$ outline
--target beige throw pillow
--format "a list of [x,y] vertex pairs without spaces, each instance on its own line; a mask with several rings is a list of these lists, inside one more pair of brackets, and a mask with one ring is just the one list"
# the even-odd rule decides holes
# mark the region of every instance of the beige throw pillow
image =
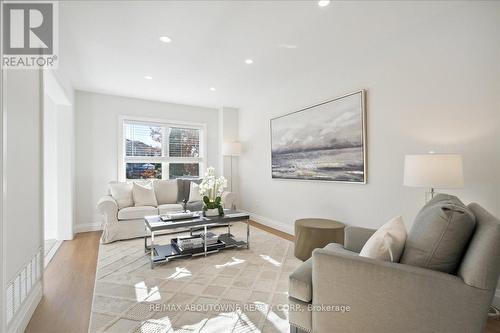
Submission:
[[407,232],[402,217],[399,216],[392,219],[377,230],[368,240],[363,247],[359,255],[360,256],[386,261],[399,262],[401,256],[404,249],[407,236]]
[[158,205],[167,204],[176,204],[178,197],[178,183],[176,178],[171,180],[154,180],[153,185]]
[[187,201],[192,202],[201,201],[202,199],[202,198],[199,192],[199,184],[197,184],[194,182],[190,182],[190,187],[189,200]]
[[132,183],[120,182],[113,182],[109,184],[110,193],[113,198],[117,203],[119,210],[124,208],[133,206],[134,204],[132,192],[132,187],[133,187]]
[[156,207],[158,205],[153,187],[149,184],[144,186],[136,183],[133,183],[133,197],[135,205],[136,206],[152,206]]

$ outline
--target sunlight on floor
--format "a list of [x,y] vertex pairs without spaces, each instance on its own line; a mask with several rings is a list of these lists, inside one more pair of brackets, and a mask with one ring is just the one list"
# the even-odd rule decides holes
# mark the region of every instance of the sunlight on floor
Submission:
[[150,301],[154,300],[150,298],[154,297],[154,295],[158,295],[158,296],[158,300],[162,298],[159,295],[160,295],[158,292],[158,287],[153,287],[148,290],[148,288],[145,283],[144,281],[135,284],[136,301],[141,302],[147,299],[151,299]]
[[176,272],[167,277],[167,279],[180,279],[192,276],[192,274],[189,270],[184,267],[176,267]]
[[220,268],[227,267],[244,263],[246,261],[242,259],[238,259],[234,257],[231,257],[232,261],[219,265],[215,265],[216,268]]
[[261,253],[260,257],[265,260],[272,264],[273,265],[277,267],[280,267],[281,265],[281,263],[280,263],[276,260],[267,255],[262,255]]
[[266,320],[272,324],[279,332],[286,332],[289,330],[289,326],[288,315],[287,311],[282,311],[282,312],[285,316],[285,318],[281,318],[277,313],[271,310],[267,315]]

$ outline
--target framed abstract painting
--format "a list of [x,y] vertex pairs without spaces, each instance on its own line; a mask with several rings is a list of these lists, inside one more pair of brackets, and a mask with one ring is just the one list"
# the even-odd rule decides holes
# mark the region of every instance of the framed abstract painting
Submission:
[[272,178],[281,179],[314,180],[365,184],[367,180],[366,149],[365,91],[361,90],[304,109],[271,119],[271,144]]

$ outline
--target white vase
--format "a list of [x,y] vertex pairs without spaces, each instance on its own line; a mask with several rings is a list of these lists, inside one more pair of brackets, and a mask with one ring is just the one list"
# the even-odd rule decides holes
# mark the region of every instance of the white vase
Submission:
[[217,216],[219,215],[219,211],[218,208],[213,208],[215,209],[207,209],[205,212],[205,216],[211,216],[209,217]]

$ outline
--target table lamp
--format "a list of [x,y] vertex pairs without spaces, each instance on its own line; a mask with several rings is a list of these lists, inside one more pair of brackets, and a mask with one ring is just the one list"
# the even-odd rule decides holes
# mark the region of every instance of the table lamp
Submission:
[[459,154],[439,154],[429,153],[431,154],[409,155],[405,155],[404,174],[404,185],[412,187],[422,187],[429,188],[430,198],[433,198],[436,189],[443,189],[460,188],[464,187],[462,158]]

